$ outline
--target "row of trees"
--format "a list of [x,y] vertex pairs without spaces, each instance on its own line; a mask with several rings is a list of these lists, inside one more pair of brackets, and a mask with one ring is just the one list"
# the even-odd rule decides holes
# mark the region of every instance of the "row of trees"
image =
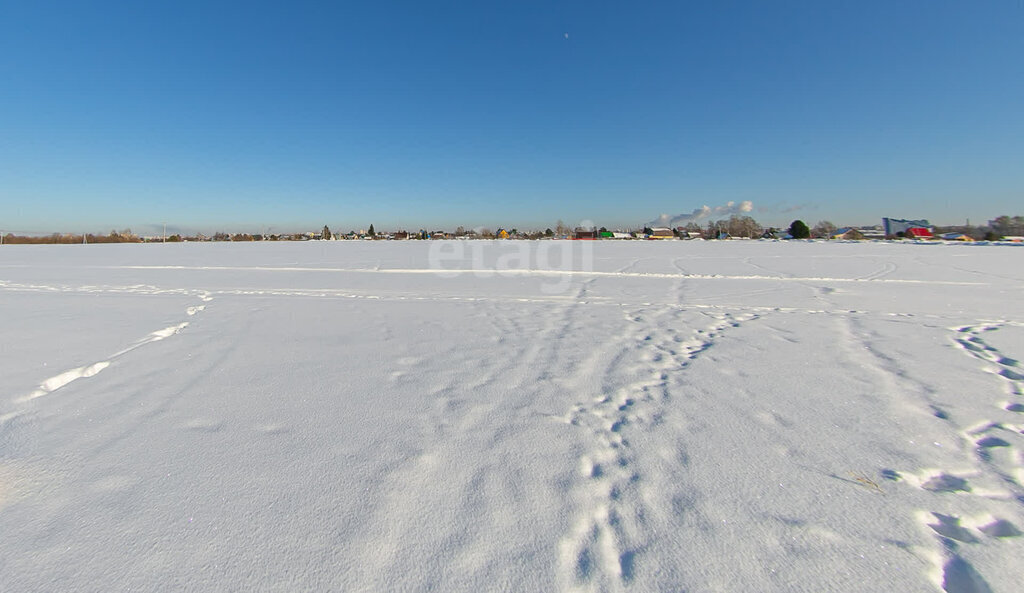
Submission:
[[1011,217],[1006,215],[1002,215],[988,222],[992,231],[1002,236],[1024,236],[1024,216],[1015,216]]
[[[725,236],[755,239],[764,236],[766,232],[774,233],[775,229],[764,227],[753,218],[745,215],[734,215],[727,219],[709,221],[706,227],[702,228],[699,224],[692,222],[682,227],[682,232],[690,234],[699,233],[704,239],[713,239]],[[789,233],[795,238],[808,238],[812,236],[812,232],[803,221],[797,220],[790,225]],[[836,230],[836,226],[827,221],[821,221],[815,227],[813,236],[828,237]],[[645,233],[650,233],[651,229],[645,228]]]
[[[341,234],[334,234],[326,224],[319,235],[308,233],[285,234],[235,233],[217,232],[210,236],[200,234],[185,236],[177,233],[164,237],[156,237],[144,239],[151,242],[214,241],[283,241],[340,238]],[[108,235],[55,234],[40,237],[8,235],[0,236],[1,243],[20,244],[51,244],[144,242],[129,229],[120,231],[113,231]],[[716,238],[724,233],[734,237],[758,238],[765,231],[752,217],[735,215],[726,220],[710,221],[705,229],[694,223],[685,226],[684,232],[698,232],[705,238]],[[573,236],[574,230],[559,219],[554,228],[522,232],[515,228],[506,231],[510,237],[524,239],[535,239]],[[452,235],[456,237],[474,237],[493,239],[499,234],[488,228],[469,230],[460,225]],[[418,232],[409,233],[410,238],[427,239],[437,233],[422,229]],[[377,233],[372,223],[366,231],[352,234],[377,238]],[[651,228],[644,228],[642,232],[650,234]],[[607,227],[600,227],[601,232],[607,231]]]
[[968,223],[964,225],[936,226],[934,231],[938,234],[953,233],[961,233],[969,236],[977,240],[998,240],[1008,236],[1013,236],[1017,237],[1024,236],[1024,216],[1013,216],[1003,215],[989,221],[987,225],[975,226]]
[[93,243],[138,243],[143,241],[129,229],[119,231],[113,230],[107,235],[59,233],[43,236],[27,236],[10,233],[0,236],[0,244],[70,244]]
[[[710,221],[705,229],[695,223],[690,223],[683,227],[683,231],[689,233],[700,233],[703,238],[712,239],[726,235],[731,237],[760,238],[767,233],[773,235],[778,233],[774,228],[765,228],[752,217],[743,215],[734,215],[727,219]],[[788,229],[788,233],[794,238],[829,238],[837,231],[837,227],[829,221],[820,221],[811,229],[803,220],[794,220]]]

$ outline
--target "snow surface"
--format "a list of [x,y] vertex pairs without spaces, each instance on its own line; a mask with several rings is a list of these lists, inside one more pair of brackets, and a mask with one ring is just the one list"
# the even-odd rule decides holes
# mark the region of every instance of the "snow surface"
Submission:
[[696,242],[344,242],[0,247],[0,591],[890,591],[1012,592],[1024,581],[1024,249],[990,245],[700,241]]

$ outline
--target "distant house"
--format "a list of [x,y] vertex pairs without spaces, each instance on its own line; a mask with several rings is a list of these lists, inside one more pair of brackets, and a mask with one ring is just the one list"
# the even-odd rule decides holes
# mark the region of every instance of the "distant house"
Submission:
[[613,232],[607,231],[600,231],[598,234],[599,238],[604,239],[611,239],[615,238]]
[[[896,236],[902,233],[902,236],[919,238],[932,238],[932,225],[925,219],[912,220],[889,218],[882,218],[885,236]],[[918,231],[918,232],[911,233],[912,229],[922,229],[927,230],[928,234],[926,237]]]
[[910,238],[923,240],[934,239],[934,236],[930,228],[920,227],[910,227],[905,232],[905,237]]
[[594,240],[598,238],[598,231],[594,230],[589,230],[578,228],[574,231],[574,239],[579,240]]
[[948,233],[941,235],[941,239],[948,241],[975,242],[975,239],[967,234],[954,232],[952,233]]
[[429,233],[430,239],[439,240],[448,238],[447,234],[443,231],[438,230],[433,232]]
[[409,240],[409,233],[406,231],[397,231],[391,236],[395,240]]
[[864,236],[858,228],[846,227],[837,230],[829,235],[829,239],[838,240],[860,240],[864,239]]
[[857,230],[862,234],[865,239],[883,239],[885,236],[885,230],[880,226],[876,225],[876,226],[859,227]]
[[675,235],[671,229],[662,227],[651,228],[652,231],[649,237],[651,239],[663,240],[670,239],[674,239]]

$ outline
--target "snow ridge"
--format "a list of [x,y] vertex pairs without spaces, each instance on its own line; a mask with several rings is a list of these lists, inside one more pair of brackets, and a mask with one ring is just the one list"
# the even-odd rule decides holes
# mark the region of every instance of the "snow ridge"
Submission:
[[[79,379],[90,378],[111,366],[113,361],[136,349],[151,343],[163,340],[179,333],[190,324],[186,321],[154,331],[127,347],[111,355],[104,360],[65,371],[42,381],[37,389],[14,401],[22,403],[48,395],[62,388]],[[192,316],[205,309],[205,305],[189,307],[186,311],[187,316]],[[212,300],[204,292],[203,301]]]
[[88,378],[94,376],[111,365],[110,361],[102,361],[93,364],[68,370],[42,382],[39,388],[25,397],[26,401],[49,394],[59,389],[80,378]]

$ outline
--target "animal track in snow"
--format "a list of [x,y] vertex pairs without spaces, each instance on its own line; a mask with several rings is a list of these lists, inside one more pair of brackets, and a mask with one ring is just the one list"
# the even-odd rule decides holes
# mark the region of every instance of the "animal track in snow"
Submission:
[[1014,497],[1003,476],[979,468],[975,469],[946,470],[928,469],[917,472],[899,472],[889,469],[881,471],[881,476],[890,481],[903,481],[922,490],[943,496],[965,496],[996,500],[1008,500]]
[[664,404],[673,397],[668,384],[673,373],[686,368],[693,360],[711,349],[722,332],[759,317],[755,314],[716,313],[712,326],[696,330],[679,327],[684,309],[673,308],[653,315],[646,311],[626,314],[627,321],[639,325],[632,350],[639,365],[635,373],[648,377],[573,406],[564,418],[567,423],[586,429],[591,437],[588,450],[579,460],[579,474],[584,479],[577,491],[580,510],[570,533],[561,541],[559,554],[564,589],[613,591],[622,589],[642,566],[644,519],[644,505],[636,489],[643,478],[634,468],[637,453],[631,445],[628,436],[632,429],[658,425],[664,413]]
[[1014,524],[1007,520],[992,518],[991,521],[978,527],[979,531],[988,536],[997,538],[1018,537],[1023,534]]
[[990,423],[986,422],[975,428],[966,431],[965,436],[974,444],[974,453],[980,463],[995,470],[1011,490],[1018,491],[1018,496],[1024,496],[1024,465],[1024,461],[1019,452],[1019,447],[1024,443],[1024,439],[1018,427],[1000,423]]
[[[963,496],[989,498],[999,500],[1023,500],[1024,462],[1017,453],[1015,443],[1022,443],[1021,434],[1015,425],[985,419],[963,430],[967,456],[975,470],[963,472],[938,470],[906,476],[908,480],[923,489],[941,496]],[[1016,537],[1022,534],[1017,526],[1007,519],[986,515],[977,520],[933,511],[922,515],[924,525],[937,537],[940,548],[935,561],[939,586],[948,593],[990,593],[991,588],[982,575],[961,555],[961,547],[981,544],[985,539]],[[954,345],[969,356],[984,363],[984,369],[1001,377],[1013,398],[1024,394],[1024,375],[1017,360],[1004,354],[985,340],[984,334],[999,330],[1004,324],[997,323],[952,328]],[[998,404],[1001,409],[999,413],[1024,411],[1024,404],[1012,399]],[[893,471],[896,480],[903,477]]]
[[934,512],[930,514],[938,521],[926,523],[935,532],[943,537],[964,543],[975,543],[980,540],[968,529],[960,524],[962,520],[959,518]]
[[933,476],[921,485],[922,489],[937,492],[971,492],[971,487],[966,478],[943,472]]
[[[981,463],[994,467],[1010,485],[1019,489],[1024,487],[1024,461],[1019,450],[1024,444],[1021,427],[1003,422],[984,420],[965,431],[965,437],[973,443],[975,455]],[[985,340],[984,335],[1006,327],[1008,323],[999,322],[972,326],[954,327],[954,343],[970,356],[984,362],[987,370],[1001,377],[1005,381],[1012,398],[999,404],[1003,411],[1024,413],[1024,403],[1015,399],[1024,394],[1024,375],[1018,360],[1005,354]]]
[[1019,537],[1022,533],[1011,521],[986,514],[979,517],[966,519],[957,516],[935,512],[921,514],[921,521],[936,537],[941,547],[940,553],[935,556],[935,561],[938,583],[942,589],[948,593],[968,593],[991,592],[991,588],[982,576],[961,554],[961,546],[979,544],[986,540]]
[[952,329],[956,332],[954,343],[964,351],[973,357],[986,363],[987,370],[1002,377],[1007,381],[1010,392],[1016,396],[1024,396],[1024,369],[1018,360],[1005,355],[996,348],[985,341],[983,335],[988,332],[997,331],[1006,325],[997,323],[977,326],[963,326]]

